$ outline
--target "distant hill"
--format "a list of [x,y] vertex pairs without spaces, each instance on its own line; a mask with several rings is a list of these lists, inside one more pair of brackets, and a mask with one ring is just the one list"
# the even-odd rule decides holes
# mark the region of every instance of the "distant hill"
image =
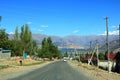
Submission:
[[[118,48],[120,48],[119,44],[119,40],[114,40],[110,42],[109,43],[109,49],[112,51]],[[103,50],[106,48],[106,44],[104,44],[99,48]]]
[[[90,44],[90,41],[92,41],[92,46],[95,46],[96,42],[96,40],[98,40],[99,48],[104,49],[105,48],[106,40],[106,36],[104,35],[96,35],[84,36],[80,36],[72,35],[63,37],[55,36],[51,36],[40,34],[33,34],[33,39],[35,39],[36,40],[38,45],[40,46],[42,41],[44,37],[51,37],[54,44],[60,48],[79,48],[80,49],[89,48]],[[109,38],[109,42],[111,47],[113,48],[114,46],[114,48],[118,47],[118,40],[117,42],[118,38],[118,35],[110,35]],[[13,39],[13,34],[12,34],[8,37],[11,39]]]

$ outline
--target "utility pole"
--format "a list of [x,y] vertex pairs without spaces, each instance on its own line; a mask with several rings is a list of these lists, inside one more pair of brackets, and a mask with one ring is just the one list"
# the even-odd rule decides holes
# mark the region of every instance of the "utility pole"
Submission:
[[77,61],[76,55],[77,57],[78,52],[77,54],[76,46],[74,52],[74,54]]
[[92,40],[91,42],[90,40],[90,50],[91,48]]
[[106,43],[107,51],[108,63],[108,72],[110,72],[110,64],[109,53],[109,49],[108,36],[108,17],[104,18],[106,19]]
[[119,48],[120,46],[120,23],[119,25]]
[[90,47],[88,49],[88,54],[91,54],[91,47],[92,41],[90,41]]
[[2,19],[2,16],[0,16],[0,23]]
[[[0,16],[0,23],[2,19],[2,16]],[[1,28],[1,23],[0,26]]]
[[92,41],[90,41],[90,53],[91,51],[91,47]]
[[97,60],[97,66],[99,69],[99,57],[98,46],[98,41],[96,39],[96,48]]

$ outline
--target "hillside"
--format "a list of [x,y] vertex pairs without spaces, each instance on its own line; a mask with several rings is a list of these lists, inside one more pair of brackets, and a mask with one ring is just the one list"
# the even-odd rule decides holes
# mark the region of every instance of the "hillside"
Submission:
[[[110,42],[109,43],[109,48],[110,50],[114,50],[118,48],[119,48],[119,40],[114,40]],[[106,44],[102,44],[104,45],[101,45],[100,49],[102,49],[102,50],[106,48]]]
[[[96,42],[96,40],[98,40],[99,48],[104,49],[105,48],[106,40],[106,36],[104,35],[96,35],[84,36],[80,36],[72,35],[63,37],[55,36],[51,36],[40,34],[33,34],[33,39],[35,39],[36,40],[38,45],[40,46],[41,45],[41,41],[42,41],[44,37],[51,37],[54,44],[60,48],[79,48],[80,49],[89,48],[90,44],[90,41],[92,41],[92,44],[90,45],[95,46]],[[109,38],[110,48],[113,48],[111,49],[116,48],[118,47],[118,40],[117,42],[118,38],[118,35],[110,35]],[[13,35],[10,35],[9,38],[12,39],[13,39]]]

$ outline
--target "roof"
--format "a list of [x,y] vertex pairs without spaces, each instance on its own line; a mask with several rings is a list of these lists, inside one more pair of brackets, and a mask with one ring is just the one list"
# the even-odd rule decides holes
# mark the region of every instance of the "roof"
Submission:
[[[109,54],[109,58],[112,59],[114,59],[116,55],[117,54],[111,53],[113,54]],[[82,60],[87,60],[91,59],[91,56],[87,56],[89,57],[86,57]],[[98,58],[93,56],[92,60],[98,60],[96,59]]]
[[6,53],[11,52],[11,50],[2,50],[2,53]]
[[113,54],[109,54],[109,58],[112,59],[114,59],[116,55],[117,54],[111,53]]
[[91,59],[91,57],[92,57],[92,61],[93,60],[97,60],[97,58],[93,56],[94,57],[91,56],[90,56],[86,57],[82,60],[87,60]]

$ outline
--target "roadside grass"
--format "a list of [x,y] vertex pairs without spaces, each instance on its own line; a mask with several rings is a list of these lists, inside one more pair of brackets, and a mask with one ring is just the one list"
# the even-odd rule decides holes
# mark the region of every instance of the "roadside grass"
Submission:
[[22,64],[22,66],[29,66],[38,65],[44,63],[44,61],[40,62],[36,62],[27,64]]
[[9,67],[9,65],[0,65],[0,70],[4,69]]
[[0,70],[5,69],[10,67],[21,66],[31,66],[38,65],[44,63],[44,61],[40,62],[37,62],[25,64],[23,63],[22,65],[18,64],[13,66],[14,65],[0,65]]

